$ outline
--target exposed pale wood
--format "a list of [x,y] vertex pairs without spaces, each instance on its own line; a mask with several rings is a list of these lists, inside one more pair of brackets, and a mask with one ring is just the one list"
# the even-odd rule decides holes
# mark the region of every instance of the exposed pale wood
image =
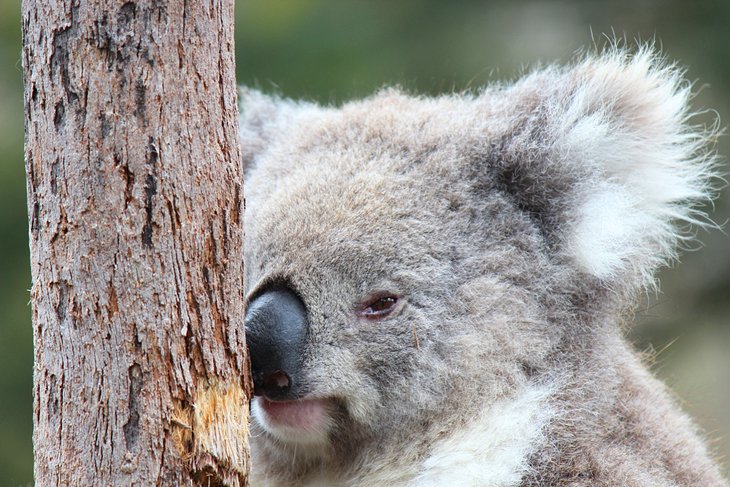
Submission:
[[[35,476],[37,485],[137,485],[246,484],[248,461],[246,430],[249,390],[243,331],[242,256],[242,181],[237,134],[237,112],[234,73],[233,0],[189,1],[27,0],[23,1],[23,58],[26,118],[26,161],[31,255],[35,368],[34,372]],[[198,419],[197,414],[222,401],[226,406]],[[236,434],[221,441],[219,432],[234,425]]]

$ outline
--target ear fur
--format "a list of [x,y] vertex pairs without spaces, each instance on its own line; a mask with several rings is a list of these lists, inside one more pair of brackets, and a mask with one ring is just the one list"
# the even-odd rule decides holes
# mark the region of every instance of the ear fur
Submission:
[[695,205],[710,200],[715,191],[713,187],[715,158],[711,148],[718,129],[693,126],[689,121],[694,114],[689,110],[690,86],[676,66],[668,65],[648,47],[632,55],[616,47],[599,56],[588,56],[571,68],[549,68],[535,72],[512,87],[531,109],[531,120],[521,129],[542,140],[529,142],[541,149],[543,161],[520,170],[535,173],[529,178],[538,188],[551,178],[568,189],[561,202],[559,239],[561,250],[581,270],[606,282],[629,282],[639,285],[653,285],[655,268],[675,258],[677,243],[691,238],[692,225],[707,225],[709,220]]
[[321,110],[316,104],[291,100],[272,95],[267,95],[257,90],[246,87],[239,87],[239,106],[240,110],[239,123],[239,132],[244,172],[254,163],[257,156],[270,148],[273,141],[284,134],[303,117]]

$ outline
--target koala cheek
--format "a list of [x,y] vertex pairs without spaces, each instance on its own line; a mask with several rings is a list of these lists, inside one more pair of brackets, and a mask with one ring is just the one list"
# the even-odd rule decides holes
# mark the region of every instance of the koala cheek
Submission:
[[366,424],[372,421],[376,411],[382,402],[380,392],[370,375],[369,365],[363,362],[362,357],[365,351],[351,343],[354,337],[348,335],[344,335],[339,338],[341,342],[336,346],[322,344],[311,351],[310,358],[303,363],[303,368],[306,372],[313,394],[318,397],[328,397],[333,398],[338,406],[338,421]]

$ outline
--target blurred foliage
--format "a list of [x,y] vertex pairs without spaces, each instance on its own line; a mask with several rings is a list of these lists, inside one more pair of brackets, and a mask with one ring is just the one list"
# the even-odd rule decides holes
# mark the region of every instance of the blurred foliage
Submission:
[[[626,39],[627,44],[654,40],[670,58],[687,67],[688,78],[696,81],[696,108],[711,107],[730,118],[730,3],[726,0],[540,1],[351,0],[244,0],[238,2],[236,31],[239,82],[292,97],[302,97],[332,103],[366,95],[384,85],[397,83],[415,92],[437,93],[476,87],[491,81],[511,79],[538,63],[569,60],[580,50],[604,45],[607,36]],[[683,264],[662,274],[663,294],[648,297],[639,314],[641,324],[634,329],[633,338],[639,348],[659,350],[655,370],[674,390],[707,433],[718,440],[713,444],[728,464],[730,440],[730,241],[725,233],[700,231],[701,252],[686,252]],[[22,485],[32,482],[32,334],[28,301],[29,276],[23,156],[23,115],[20,61],[20,12],[18,0],[0,0],[0,236],[3,278],[0,282],[0,308],[5,312],[0,331],[0,485]],[[714,221],[724,224],[730,216],[730,194],[727,189],[711,211]],[[730,143],[723,137],[718,148],[721,154],[730,154]],[[711,112],[699,121],[712,124]]]

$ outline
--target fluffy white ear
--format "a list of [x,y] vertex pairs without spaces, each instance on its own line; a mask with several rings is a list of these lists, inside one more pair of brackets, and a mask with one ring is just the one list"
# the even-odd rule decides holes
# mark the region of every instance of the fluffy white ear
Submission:
[[713,159],[707,149],[710,132],[691,125],[689,107],[690,87],[676,68],[664,65],[647,49],[630,58],[623,52],[615,51],[597,59],[589,59],[573,71],[578,87],[566,113],[564,133],[560,143],[564,156],[589,165],[600,178],[580,190],[576,217],[567,241],[567,249],[587,272],[604,279],[627,274],[638,277],[643,285],[652,283],[655,268],[676,256],[677,240],[688,238],[691,225],[709,221],[694,206],[710,197]]
[[562,212],[561,249],[586,273],[607,281],[628,279],[637,285],[652,285],[656,268],[674,258],[679,241],[690,238],[692,225],[703,225],[710,221],[695,205],[709,200],[714,192],[712,187],[714,158],[711,146],[718,129],[693,126],[689,121],[690,84],[683,79],[681,70],[668,65],[647,47],[632,56],[617,48],[597,57],[588,57],[572,68],[534,73],[531,80],[540,84],[551,78],[556,87],[550,89],[549,101],[542,106],[548,130],[553,133],[547,152],[551,167],[560,166],[566,178],[575,177]]

